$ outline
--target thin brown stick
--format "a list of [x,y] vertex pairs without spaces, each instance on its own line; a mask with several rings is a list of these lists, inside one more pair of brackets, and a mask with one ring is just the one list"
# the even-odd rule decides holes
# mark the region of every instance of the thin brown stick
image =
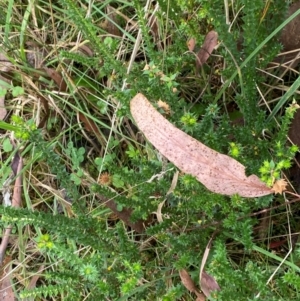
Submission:
[[[16,174],[16,178],[14,188],[12,200],[12,207],[20,208],[21,204],[21,196],[22,178],[21,171],[23,167],[23,161],[21,157],[20,158],[18,154],[15,156],[18,156],[19,160]],[[5,254],[12,228],[12,225],[9,225],[4,231],[0,247],[0,263],[2,264]]]

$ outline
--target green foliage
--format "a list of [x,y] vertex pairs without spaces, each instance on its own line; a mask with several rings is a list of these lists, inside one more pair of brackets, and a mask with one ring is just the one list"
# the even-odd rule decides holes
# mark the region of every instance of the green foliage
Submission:
[[239,144],[232,142],[228,145],[230,146],[229,153],[232,157],[237,158],[241,156],[242,150],[242,146]]
[[3,144],[2,144],[4,152],[11,152],[13,148],[13,147],[9,139],[7,137],[5,140],[4,138]]
[[195,128],[197,124],[197,117],[193,114],[187,113],[183,115],[180,120],[181,121],[186,132],[190,132],[192,133]]
[[84,65],[91,66],[93,66],[98,63],[99,60],[96,58],[92,58],[78,54],[79,53],[72,53],[65,51],[62,50],[60,53],[60,57],[63,59],[68,59],[73,60]]
[[84,160],[85,149],[82,147],[78,149],[74,148],[73,143],[71,142],[69,142],[67,146],[66,152],[67,156],[71,159],[72,167],[72,169],[76,172],[71,174],[71,179],[75,184],[76,185],[80,185],[81,183],[81,178],[83,175],[83,171],[80,167],[80,162],[81,164]]
[[49,285],[45,287],[36,288],[35,290],[24,290],[20,293],[20,297],[21,299],[32,298],[30,297],[37,298],[41,298],[54,297],[56,296],[65,290],[66,289],[62,286],[64,285]]
[[11,118],[11,123],[19,128],[18,129],[15,133],[16,137],[23,140],[28,140],[30,137],[31,132],[35,130],[36,128],[35,124],[34,124],[33,120],[28,120],[26,123],[21,117],[14,115]]
[[7,91],[11,92],[13,97],[17,97],[23,95],[24,93],[24,89],[22,87],[18,86],[11,85],[1,80],[0,81],[1,84],[0,89],[0,97],[3,97],[9,92]]
[[86,37],[92,44],[101,55],[101,56],[105,57],[105,64],[106,66],[110,65],[110,69],[116,68],[120,72],[122,72],[122,68],[116,62],[112,53],[107,49],[106,45],[101,42],[97,36],[97,32],[98,30],[92,22],[92,20],[84,17],[84,10],[73,1],[69,0],[60,0],[61,3],[66,14],[69,18],[80,30],[82,30]]
[[[51,168],[51,171],[56,175],[57,179],[60,183],[61,187],[62,187],[67,191],[68,197],[72,198],[75,203],[74,205],[79,204],[77,201],[79,197],[79,193],[77,189],[74,185],[71,177],[62,163],[60,157],[53,151],[53,147],[51,143],[49,144],[45,141],[43,141],[40,130],[35,130],[28,134],[31,143],[35,146],[34,150],[36,154],[36,157],[39,157],[43,159],[48,163]],[[83,210],[83,206],[80,206],[80,210]],[[78,165],[78,160],[74,162]]]
[[[198,283],[199,268],[208,242],[213,237],[205,269],[220,283],[221,291],[211,295],[210,300],[231,300],[235,295],[240,300],[271,300],[297,299],[299,288],[299,278],[294,267],[286,270],[280,266],[272,282],[267,282],[279,264],[269,254],[258,254],[253,245],[267,249],[270,241],[256,228],[264,228],[260,211],[271,205],[283,203],[281,197],[273,196],[251,199],[246,199],[236,195],[229,197],[210,192],[193,176],[176,172],[176,167],[165,159],[139,132],[130,116],[129,101],[138,92],[144,93],[157,108],[157,101],[163,100],[168,110],[158,109],[174,125],[215,150],[235,158],[245,166],[247,174],[259,174],[270,187],[292,163],[298,148],[287,144],[286,138],[296,109],[297,95],[293,104],[276,116],[277,121],[266,122],[270,112],[259,101],[262,94],[271,111],[276,93],[269,93],[265,83],[270,80],[261,72],[279,51],[281,46],[272,38],[243,68],[239,67],[256,51],[258,45],[277,28],[284,18],[287,6],[287,1],[274,0],[267,10],[265,0],[224,1],[229,4],[231,24],[226,23],[223,0],[157,1],[159,6],[145,8],[146,1],[116,2],[95,1],[90,3],[82,1],[61,0],[51,4],[41,1],[29,11],[24,3],[15,9],[22,15],[34,13],[34,18],[27,18],[26,26],[14,19],[13,27],[16,32],[22,27],[22,37],[26,31],[29,40],[33,33],[45,27],[55,38],[46,32],[43,43],[51,49],[44,64],[60,72],[67,86],[66,91],[55,90],[37,75],[29,76],[40,71],[16,66],[23,71],[12,76],[12,84],[1,88],[0,95],[25,98],[21,112],[12,100],[10,106],[19,113],[11,116],[10,124],[0,123],[2,129],[14,132],[20,154],[24,160],[22,197],[25,208],[16,209],[0,207],[2,229],[12,225],[14,235],[18,234],[21,251],[12,250],[14,259],[27,258],[18,275],[31,275],[37,272],[39,265],[46,266],[35,289],[24,289],[24,280],[15,285],[20,298],[63,300],[193,300],[182,284],[177,271],[184,268],[191,272],[193,280]],[[212,29],[218,32],[220,46],[196,74],[195,57],[204,40],[205,34]],[[7,135],[1,142],[0,181],[2,185],[11,175],[10,163],[15,154]],[[99,25],[116,19],[116,26],[122,29],[122,37],[107,32]],[[296,229],[297,219],[287,225],[285,216],[272,223],[284,229]],[[197,42],[194,54],[187,52],[186,41],[193,36]],[[89,57],[74,51],[87,44],[95,55]],[[145,223],[145,232],[139,233],[128,225],[132,223]],[[36,126],[44,113],[47,118],[47,126],[41,129]],[[295,267],[299,260],[297,247],[294,255]],[[279,216],[279,212],[269,209],[270,216]],[[142,35],[141,43],[137,43],[138,29]],[[288,235],[280,233],[271,233],[277,237]],[[48,16],[44,11],[51,11],[51,23]],[[40,99],[47,100],[46,104],[40,105]],[[222,101],[218,95],[223,88]],[[220,178],[225,173],[220,167]],[[26,98],[35,100],[28,103]]]

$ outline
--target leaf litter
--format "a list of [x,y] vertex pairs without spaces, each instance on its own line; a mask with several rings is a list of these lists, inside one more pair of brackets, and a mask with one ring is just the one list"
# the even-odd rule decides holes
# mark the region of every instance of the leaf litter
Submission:
[[210,56],[212,52],[218,44],[218,34],[217,32],[212,30],[213,31],[208,32],[208,33],[205,38],[204,42],[202,46],[197,54],[197,68],[201,67],[207,60]]
[[144,134],[149,141],[170,161],[181,170],[186,173],[194,176],[208,189],[213,192],[225,195],[230,195],[238,194],[243,197],[258,197],[274,193],[271,189],[255,175],[247,177],[245,173],[245,167],[240,163],[234,159],[226,155],[217,152],[210,148],[178,129],[160,114],[151,104],[143,94],[139,93],[131,100],[130,106],[132,115],[138,127]]

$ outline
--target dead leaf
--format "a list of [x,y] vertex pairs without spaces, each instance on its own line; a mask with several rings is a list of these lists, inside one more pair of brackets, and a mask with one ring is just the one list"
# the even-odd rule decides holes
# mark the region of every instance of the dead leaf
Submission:
[[13,65],[6,55],[4,53],[0,52],[0,71],[7,72],[12,71],[13,69]]
[[165,102],[161,100],[160,99],[157,103],[158,107],[162,109],[165,113],[167,115],[171,114],[170,113],[170,106]]
[[22,192],[22,176],[21,172],[23,168],[23,161],[22,157],[19,156],[18,161],[16,176],[13,193],[12,204],[13,207],[20,207],[22,202],[22,196],[21,198]]
[[184,269],[183,269],[179,271],[179,273],[182,283],[190,292],[194,292],[197,291],[197,288],[195,284],[191,278],[188,272]]
[[1,276],[0,277],[1,281],[0,282],[0,300],[10,301],[14,301],[16,300],[15,298],[13,289],[11,283],[11,279],[12,275],[11,270],[11,266],[10,261],[11,263],[11,257],[6,257],[4,261],[2,266],[6,266],[6,268],[2,270]]
[[289,129],[288,136],[290,138],[291,142],[295,144],[299,147],[300,147],[300,109],[297,109],[293,117],[293,119]]
[[184,269],[183,269],[179,271],[179,273],[181,280],[182,284],[186,287],[186,289],[193,293],[194,293],[198,296],[197,297],[196,301],[205,301],[205,296],[200,292],[191,278],[188,272]]
[[1,265],[3,261],[6,253],[6,249],[8,244],[9,243],[12,229],[12,226],[10,225],[6,227],[1,236],[2,240],[0,246],[0,263]]
[[83,54],[87,56],[92,57],[94,56],[94,54],[93,50],[87,45],[84,44],[80,46],[79,49]]
[[78,111],[77,114],[77,118],[78,122],[82,123],[84,127],[85,130],[89,132],[94,134],[97,138],[99,142],[103,145],[107,144],[106,143],[105,139],[102,134],[97,125],[94,121],[82,113]]
[[200,268],[200,273],[199,277],[200,285],[202,292],[208,297],[212,291],[216,290],[220,290],[220,288],[218,284],[215,279],[204,271],[204,267],[210,252],[211,246],[213,239],[217,232],[215,231],[213,235],[210,239],[206,247],[202,260]]
[[36,286],[36,284],[39,279],[40,278],[45,267],[44,265],[41,265],[36,273],[34,273],[27,287],[25,288],[28,289],[34,289]]
[[[284,51],[288,51],[295,50],[299,48],[300,48],[300,40],[299,31],[300,21],[300,17],[299,15],[296,17],[290,22],[285,26],[281,33],[279,40],[282,45],[283,45]],[[294,13],[299,9],[300,9],[300,2],[298,1],[291,5],[288,11],[287,16],[288,17],[292,15]],[[298,55],[294,52],[294,56]]]
[[18,167],[20,163],[20,158],[21,160],[19,153],[20,152],[17,152],[14,157],[11,164],[11,167],[14,174],[14,176],[16,176],[18,172]]
[[64,92],[67,90],[67,85],[64,79],[61,74],[54,69],[50,68],[48,68],[44,67],[43,70],[45,70],[48,76],[55,82],[59,89],[59,91]]
[[100,24],[100,27],[107,31],[110,34],[116,36],[122,36],[120,29],[117,26],[118,23],[116,9],[109,5],[107,5],[106,10],[106,17],[105,21]]
[[281,247],[285,244],[287,243],[287,239],[282,239],[284,240],[275,241],[271,241],[269,244],[269,249],[276,249]]
[[202,292],[206,295],[205,296],[209,297],[209,296],[212,291],[220,291],[220,288],[218,284],[214,278],[204,271],[203,270],[200,283]]
[[4,120],[5,117],[7,113],[7,109],[6,111],[4,100],[5,102],[5,96],[0,96],[0,120]]
[[[7,111],[5,107],[5,94],[4,96],[0,96],[0,120],[4,120],[5,117],[7,113]],[[7,80],[3,77],[1,75],[0,80],[0,88],[4,90],[8,88],[7,87],[6,88],[5,83]],[[0,54],[0,61],[1,59],[1,52]],[[1,82],[3,79],[3,84],[1,84]],[[1,65],[0,66],[0,72],[1,70]],[[1,60],[0,63],[1,64]]]
[[160,114],[155,109],[150,103],[145,96],[139,93],[130,101],[131,113],[139,128],[150,142],[170,161],[185,173],[193,175],[204,185],[211,191],[226,195],[238,194],[243,197],[257,197],[274,193],[273,191],[264,184],[255,174],[248,177],[245,174],[245,167],[237,161],[226,155],[221,154],[211,149],[175,127]]
[[45,110],[45,114],[44,116],[40,122],[38,126],[38,128],[43,128],[47,121],[50,115],[50,112],[48,100],[46,98],[40,94],[39,97],[41,101],[41,103],[42,103]]
[[284,190],[285,192],[287,185],[288,187],[288,183],[283,179],[280,179],[276,181],[273,186],[272,189],[273,190],[275,194],[282,194]]
[[196,40],[193,38],[192,38],[187,41],[187,46],[189,50],[189,51],[193,51],[195,47],[196,43]]
[[197,54],[197,58],[196,62],[197,68],[201,67],[207,60],[216,46],[218,45],[218,36],[217,32],[213,31],[210,31],[206,36],[203,45]]
[[132,209],[124,208],[120,211],[118,210],[117,203],[112,199],[108,199],[104,196],[100,195],[97,195],[98,199],[100,200],[102,204],[109,208],[113,213],[115,213],[118,218],[123,221],[125,225],[129,226],[138,233],[143,233],[145,230],[146,226],[150,221],[150,219],[145,221],[141,219],[140,219],[134,222],[131,221],[132,211]]
[[[13,194],[11,206],[17,208],[21,206],[22,200],[21,196],[22,188],[22,176],[21,172],[23,167],[23,159],[19,156],[18,152],[13,161],[13,167],[11,167],[15,170],[13,172],[16,177],[13,192]],[[1,263],[4,257],[5,253],[9,240],[12,229],[12,225],[9,225],[3,230],[2,239],[0,246],[0,263]]]
[[85,128],[88,132],[95,133],[93,134],[101,136],[101,132],[100,132],[98,127],[95,122],[82,113],[80,112],[78,112],[78,121],[83,123]]

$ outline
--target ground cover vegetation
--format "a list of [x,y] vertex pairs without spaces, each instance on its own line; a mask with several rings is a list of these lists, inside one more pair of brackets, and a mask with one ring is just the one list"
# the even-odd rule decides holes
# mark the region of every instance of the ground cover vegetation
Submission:
[[[300,248],[298,243],[299,223],[299,166],[297,160],[299,137],[297,106],[300,82],[297,64],[297,52],[290,52],[300,47],[297,32],[297,4],[281,0],[190,0],[128,1],[14,0],[0,1],[0,35],[0,129],[0,180],[3,203],[0,207],[2,234],[0,249],[1,269],[1,291],[11,300],[176,300],[299,300],[300,280],[299,274]],[[193,176],[182,172],[164,157],[145,137],[136,124],[130,112],[130,101],[138,93],[143,93],[156,109],[177,128],[218,152],[229,155],[245,166],[247,175],[255,174],[270,187],[280,178],[289,183],[286,193],[247,198],[237,195],[227,196],[210,191]],[[205,38],[209,32],[217,33],[217,45],[212,52],[204,50]],[[204,52],[207,60],[201,61]]]

